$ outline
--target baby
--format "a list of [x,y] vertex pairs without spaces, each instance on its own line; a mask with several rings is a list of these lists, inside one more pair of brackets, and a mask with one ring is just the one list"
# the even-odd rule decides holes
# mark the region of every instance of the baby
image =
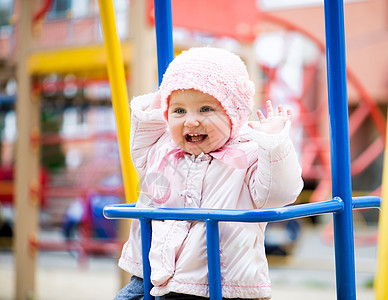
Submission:
[[[289,133],[292,113],[279,106],[275,112],[270,101],[266,101],[267,117],[261,111],[257,112],[259,121],[247,122],[253,106],[254,84],[250,80],[244,63],[237,55],[222,49],[205,47],[190,49],[177,56],[167,69],[158,92],[137,97],[132,100],[131,153],[134,165],[142,179],[142,184],[137,207],[202,208],[227,209],[256,209],[283,206],[294,202],[302,189],[301,169]],[[158,299],[203,299],[209,296],[206,242],[206,227],[204,222],[180,221],[169,220],[159,221],[153,220],[152,225],[152,237],[150,254],[152,293]],[[224,222],[219,224],[222,294],[224,298],[271,299],[271,288],[264,246],[264,231],[267,223],[242,223]],[[130,283],[119,292],[115,299],[143,299],[140,225],[138,220],[133,220],[129,239],[123,248],[119,266],[133,275]]]

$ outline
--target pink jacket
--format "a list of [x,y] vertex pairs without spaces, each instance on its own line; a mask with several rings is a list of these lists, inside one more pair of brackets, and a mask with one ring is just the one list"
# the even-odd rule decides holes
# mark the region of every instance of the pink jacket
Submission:
[[[223,209],[256,209],[282,206],[294,202],[302,189],[301,168],[298,162],[296,153],[288,133],[290,125],[289,121],[282,132],[276,135],[268,135],[255,131],[248,126],[243,127],[237,137],[230,141],[218,152],[196,156],[182,152],[173,142],[160,110],[144,111],[152,103],[155,93],[137,97],[131,101],[132,117],[131,142],[131,155],[142,182],[142,187],[136,207],[171,207],[175,208],[192,207]],[[158,296],[173,292],[209,297],[205,226],[204,222],[179,221],[152,221],[153,234],[150,255],[152,288],[151,295]],[[221,223],[219,224],[220,242],[220,254],[223,297],[230,298],[234,297],[268,299],[272,297],[264,246],[264,231],[267,223]],[[142,267],[140,233],[140,225],[138,220],[133,220],[129,241],[124,245],[119,264],[121,268],[136,276],[142,277]]]

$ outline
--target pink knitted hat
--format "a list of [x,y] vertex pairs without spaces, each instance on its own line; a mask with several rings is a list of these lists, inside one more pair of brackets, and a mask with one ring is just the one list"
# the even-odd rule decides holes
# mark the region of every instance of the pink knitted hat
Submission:
[[249,76],[245,65],[240,57],[226,50],[217,48],[205,47],[201,48],[191,48],[190,50],[184,51],[171,62],[165,73],[160,87],[161,99],[161,104],[166,120],[168,113],[168,99],[172,92],[176,90],[187,89],[194,89],[210,95],[218,100],[225,110],[232,124],[231,137],[233,138],[238,132],[241,127],[248,119],[251,113],[253,104],[253,97],[255,89],[253,82],[249,80]]

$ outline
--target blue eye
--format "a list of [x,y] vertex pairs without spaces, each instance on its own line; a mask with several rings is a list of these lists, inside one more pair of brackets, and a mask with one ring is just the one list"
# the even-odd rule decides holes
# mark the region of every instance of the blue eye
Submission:
[[209,112],[214,110],[210,107],[206,106],[201,108],[201,112]]
[[185,113],[185,110],[181,108],[178,108],[173,111],[176,113],[181,114]]

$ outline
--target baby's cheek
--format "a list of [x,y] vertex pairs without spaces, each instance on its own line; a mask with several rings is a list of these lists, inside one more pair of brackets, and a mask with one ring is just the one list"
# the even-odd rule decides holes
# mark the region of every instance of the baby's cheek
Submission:
[[170,130],[171,136],[175,144],[180,145],[182,145],[183,141],[183,137],[184,138],[180,130],[174,127],[173,126]]

